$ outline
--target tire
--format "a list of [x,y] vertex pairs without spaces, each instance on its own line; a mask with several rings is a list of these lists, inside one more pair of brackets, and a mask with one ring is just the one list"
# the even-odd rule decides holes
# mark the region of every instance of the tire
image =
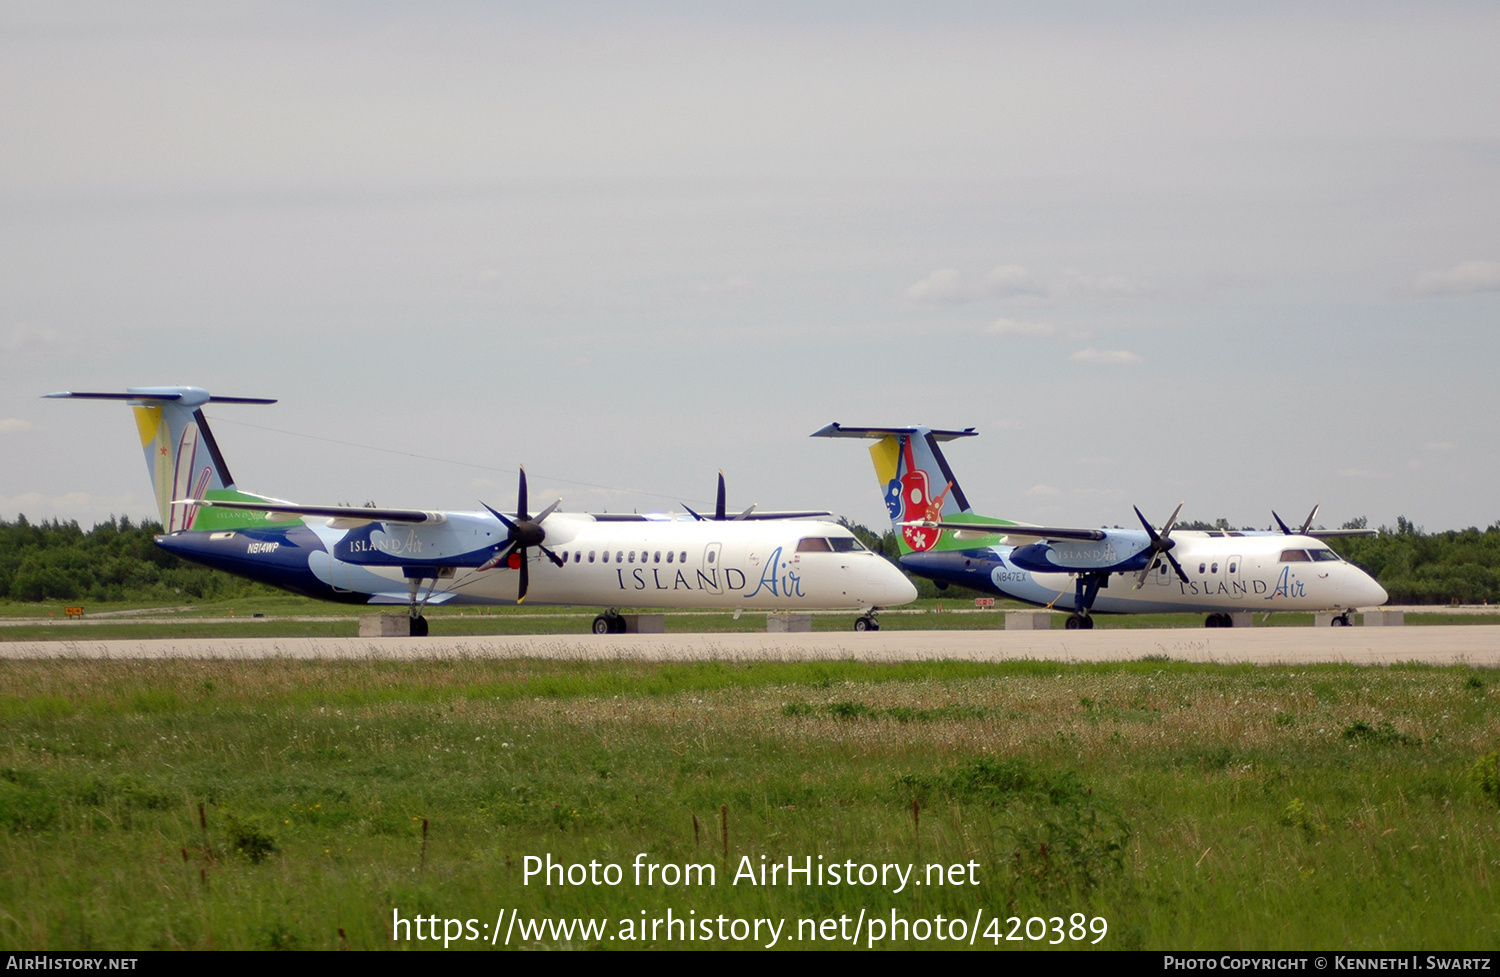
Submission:
[[1345,627],[1350,626],[1350,621],[1346,615],[1338,615],[1331,620],[1330,625],[1336,627]]
[[1205,620],[1205,627],[1210,628],[1219,628],[1223,626],[1221,617],[1218,613],[1208,614]]
[[606,616],[600,615],[595,618],[592,625],[592,630],[594,634],[605,634],[612,633],[611,622]]
[[1068,617],[1065,622],[1065,630],[1078,630],[1083,629],[1087,626],[1085,623],[1087,619],[1077,614],[1073,614]]
[[854,630],[857,632],[864,632],[872,630],[871,626],[874,622],[870,619],[866,617],[859,617],[854,623]]
[[409,635],[413,637],[427,637],[429,632],[428,622],[422,615],[411,619]]
[[1083,630],[1092,630],[1094,627],[1094,619],[1090,616],[1082,618],[1081,626]]

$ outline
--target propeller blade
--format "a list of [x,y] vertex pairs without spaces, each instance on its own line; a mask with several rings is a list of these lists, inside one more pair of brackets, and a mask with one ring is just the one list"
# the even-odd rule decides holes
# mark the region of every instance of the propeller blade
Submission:
[[519,468],[519,482],[517,498],[517,509],[518,521],[525,521],[529,519],[527,501],[528,497],[527,488],[527,482],[524,467]]
[[553,562],[556,566],[560,568],[564,566],[564,562],[555,552],[543,545],[538,544],[538,549]]
[[1272,512],[1273,518],[1285,535],[1294,535],[1293,531],[1292,531],[1273,509]]
[[539,525],[549,515],[561,505],[562,499],[560,498],[545,508],[533,521]]
[[1164,538],[1169,536],[1185,503],[1183,499],[1178,505],[1169,519],[1162,529],[1161,534]]
[[747,518],[757,507],[758,503],[753,504],[741,513],[734,517],[731,521],[741,521]]
[[703,517],[690,507],[684,503],[683,507],[689,514],[693,516],[696,521],[705,521]]
[[726,518],[726,487],[723,473],[721,470],[718,474],[718,479],[715,512],[715,521],[724,521]]
[[1300,530],[1300,535],[1306,535],[1311,528],[1314,520],[1322,504],[1319,501],[1313,508]]
[[1190,583],[1188,576],[1174,556],[1167,552],[1163,554],[1172,566],[1183,583]]
[[517,524],[485,503],[480,503],[505,526],[508,530],[514,532]]
[[1148,564],[1139,574],[1133,589],[1137,590],[1141,589],[1151,573],[1156,569],[1159,564],[1158,560],[1153,559]]
[[517,603],[519,604],[524,601],[528,591],[529,583],[528,562],[525,547],[520,549],[521,561],[519,567],[519,578]]
[[1160,541],[1160,536],[1150,522],[1146,518],[1138,507],[1133,506],[1134,511],[1154,544]]

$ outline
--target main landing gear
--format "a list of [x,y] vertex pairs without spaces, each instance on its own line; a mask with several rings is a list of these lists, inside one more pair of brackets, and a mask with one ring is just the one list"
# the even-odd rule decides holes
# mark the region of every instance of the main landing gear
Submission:
[[1233,627],[1233,620],[1230,614],[1224,613],[1213,613],[1208,615],[1205,620],[1205,627],[1212,628],[1228,628]]
[[423,580],[429,578],[417,577],[407,577],[407,583],[410,601],[409,606],[409,636],[414,637],[426,637],[429,633],[428,622],[422,613],[428,600],[435,589],[438,577],[433,575],[426,594],[419,603],[417,599],[417,594],[421,589]]
[[1107,585],[1108,575],[1104,573],[1080,573],[1075,578],[1075,611],[1065,621],[1065,630],[1092,630],[1094,625],[1090,612],[1101,588]]
[[625,619],[615,609],[611,608],[595,618],[592,624],[592,630],[594,634],[625,634]]

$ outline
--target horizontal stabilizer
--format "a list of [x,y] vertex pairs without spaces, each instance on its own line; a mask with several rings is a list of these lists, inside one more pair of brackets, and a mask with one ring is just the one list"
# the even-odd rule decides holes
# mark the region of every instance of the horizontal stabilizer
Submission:
[[198,499],[173,500],[177,504],[283,514],[294,516],[324,517],[351,521],[368,522],[424,523],[445,521],[442,514],[432,511],[367,507],[301,505],[289,503],[221,501]]
[[813,437],[878,439],[888,436],[911,435],[924,432],[939,441],[949,441],[964,437],[977,436],[977,431],[972,427],[961,430],[932,430],[916,427],[850,427],[834,422],[813,433]]
[[[181,388],[142,388],[138,390],[121,393],[99,392],[82,392],[64,391],[45,394],[44,398],[65,398],[147,402],[152,401],[164,401],[175,402],[183,400],[188,394]],[[276,403],[276,399],[237,397],[210,395],[198,402],[267,405]]]

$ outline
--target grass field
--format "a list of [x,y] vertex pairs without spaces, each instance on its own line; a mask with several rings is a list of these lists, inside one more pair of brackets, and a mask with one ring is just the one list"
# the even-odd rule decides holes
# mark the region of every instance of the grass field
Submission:
[[[1106,665],[931,663],[654,664],[478,660],[381,662],[0,661],[0,944],[7,948],[164,947],[389,948],[396,913],[477,921],[485,948],[496,914],[612,921],[687,915],[800,920],[879,918],[1071,917],[1108,921],[1101,948],[1489,948],[1500,944],[1500,775],[1482,759],[1500,749],[1500,675],[1470,668],[1212,666],[1156,660]],[[742,857],[765,857],[879,864],[974,866],[980,885],[764,887],[730,883]],[[621,885],[522,885],[527,855],[624,866]],[[634,885],[630,866],[640,852],[656,863],[715,865],[716,886]],[[631,943],[548,933],[509,945],[681,946],[661,938]],[[935,939],[878,945],[945,947]]]

